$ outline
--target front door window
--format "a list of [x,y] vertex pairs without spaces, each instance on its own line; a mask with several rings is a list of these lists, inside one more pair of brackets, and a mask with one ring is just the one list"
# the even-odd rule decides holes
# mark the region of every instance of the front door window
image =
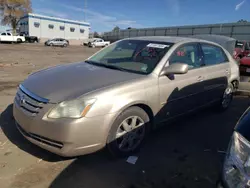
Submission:
[[174,63],[183,63],[188,64],[189,68],[189,70],[194,69],[200,67],[201,63],[199,56],[198,48],[196,44],[188,44],[180,47],[176,50],[175,51],[170,58],[169,63],[170,65]]

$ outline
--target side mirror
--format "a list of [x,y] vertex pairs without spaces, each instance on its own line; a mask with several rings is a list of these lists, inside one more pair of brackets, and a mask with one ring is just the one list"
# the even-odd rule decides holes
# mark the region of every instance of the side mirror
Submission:
[[172,74],[186,74],[188,71],[188,65],[183,63],[175,63],[168,66],[169,67],[164,67],[164,68],[161,73],[160,76],[166,76]]

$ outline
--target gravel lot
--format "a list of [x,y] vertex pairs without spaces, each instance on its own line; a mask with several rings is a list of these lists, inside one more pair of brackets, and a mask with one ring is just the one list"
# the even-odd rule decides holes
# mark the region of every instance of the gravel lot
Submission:
[[138,160],[135,165],[127,163],[125,159],[113,160],[105,150],[98,153],[71,159],[59,157],[35,146],[22,137],[15,127],[12,115],[12,103],[16,90],[17,85],[32,72],[43,68],[60,64],[81,61],[98,50],[79,46],[64,48],[53,48],[35,44],[7,45],[0,44],[0,114],[0,188],[27,188],[58,187],[62,188],[66,187],[79,188],[130,188],[135,187],[140,188],[144,187],[148,188],[171,187],[205,188],[214,187],[219,174],[226,148],[235,124],[240,116],[249,105],[249,98],[236,97],[229,110],[223,113],[217,113],[210,109],[200,112],[174,124],[166,126],[151,134],[147,142],[138,155]]

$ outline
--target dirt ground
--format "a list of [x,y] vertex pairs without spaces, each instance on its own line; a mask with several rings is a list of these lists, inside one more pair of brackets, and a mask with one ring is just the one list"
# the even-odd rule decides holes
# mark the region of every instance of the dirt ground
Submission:
[[182,188],[206,188],[215,187],[215,183],[219,176],[220,170],[227,146],[235,124],[241,115],[249,105],[249,98],[237,97],[234,100],[229,110],[223,113],[218,113],[211,109],[200,112],[174,124],[166,126],[152,133],[145,145],[138,154],[138,160],[135,165],[127,163],[125,159],[112,160],[106,150],[93,154],[71,159],[63,158],[48,152],[32,144],[22,137],[15,127],[12,112],[12,103],[18,84],[23,80],[32,72],[46,67],[64,63],[68,63],[81,61],[98,50],[79,46],[72,46],[68,48],[57,48],[45,47],[41,45],[30,44],[14,45],[0,44],[0,149],[0,188],[38,188],[49,187],[53,188],[58,187],[62,188],[66,187],[79,188],[101,188],[105,187],[112,188],[161,188],[165,187]]

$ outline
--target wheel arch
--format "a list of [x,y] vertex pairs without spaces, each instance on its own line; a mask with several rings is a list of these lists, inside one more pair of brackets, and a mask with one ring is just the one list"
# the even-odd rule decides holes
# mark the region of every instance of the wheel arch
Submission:
[[145,111],[149,117],[151,123],[152,122],[154,121],[154,114],[152,108],[148,105],[147,104],[140,101],[137,102],[131,103],[126,105],[122,108],[119,111],[112,119],[110,123],[110,128],[111,128],[113,124],[119,115],[126,110],[132,107],[138,107]]
[[109,129],[107,133],[108,133],[106,139],[106,145],[108,140],[108,136],[110,133],[110,129],[111,131],[112,126],[121,113],[122,113],[126,110],[132,107],[138,107],[145,111],[149,117],[150,121],[150,122],[153,126],[154,116],[153,111],[151,107],[145,103],[144,103],[140,101],[141,102],[137,101],[139,102],[132,103],[125,106],[121,109],[119,111],[112,119],[110,122],[109,127]]
[[235,79],[232,79],[230,83],[233,85],[235,92],[239,87],[239,80]]
[[135,104],[128,107],[130,108],[131,107],[138,107],[144,110],[147,114],[149,116],[150,122],[153,122],[154,118],[154,115],[152,110],[147,104],[141,103],[137,103],[139,104]]

